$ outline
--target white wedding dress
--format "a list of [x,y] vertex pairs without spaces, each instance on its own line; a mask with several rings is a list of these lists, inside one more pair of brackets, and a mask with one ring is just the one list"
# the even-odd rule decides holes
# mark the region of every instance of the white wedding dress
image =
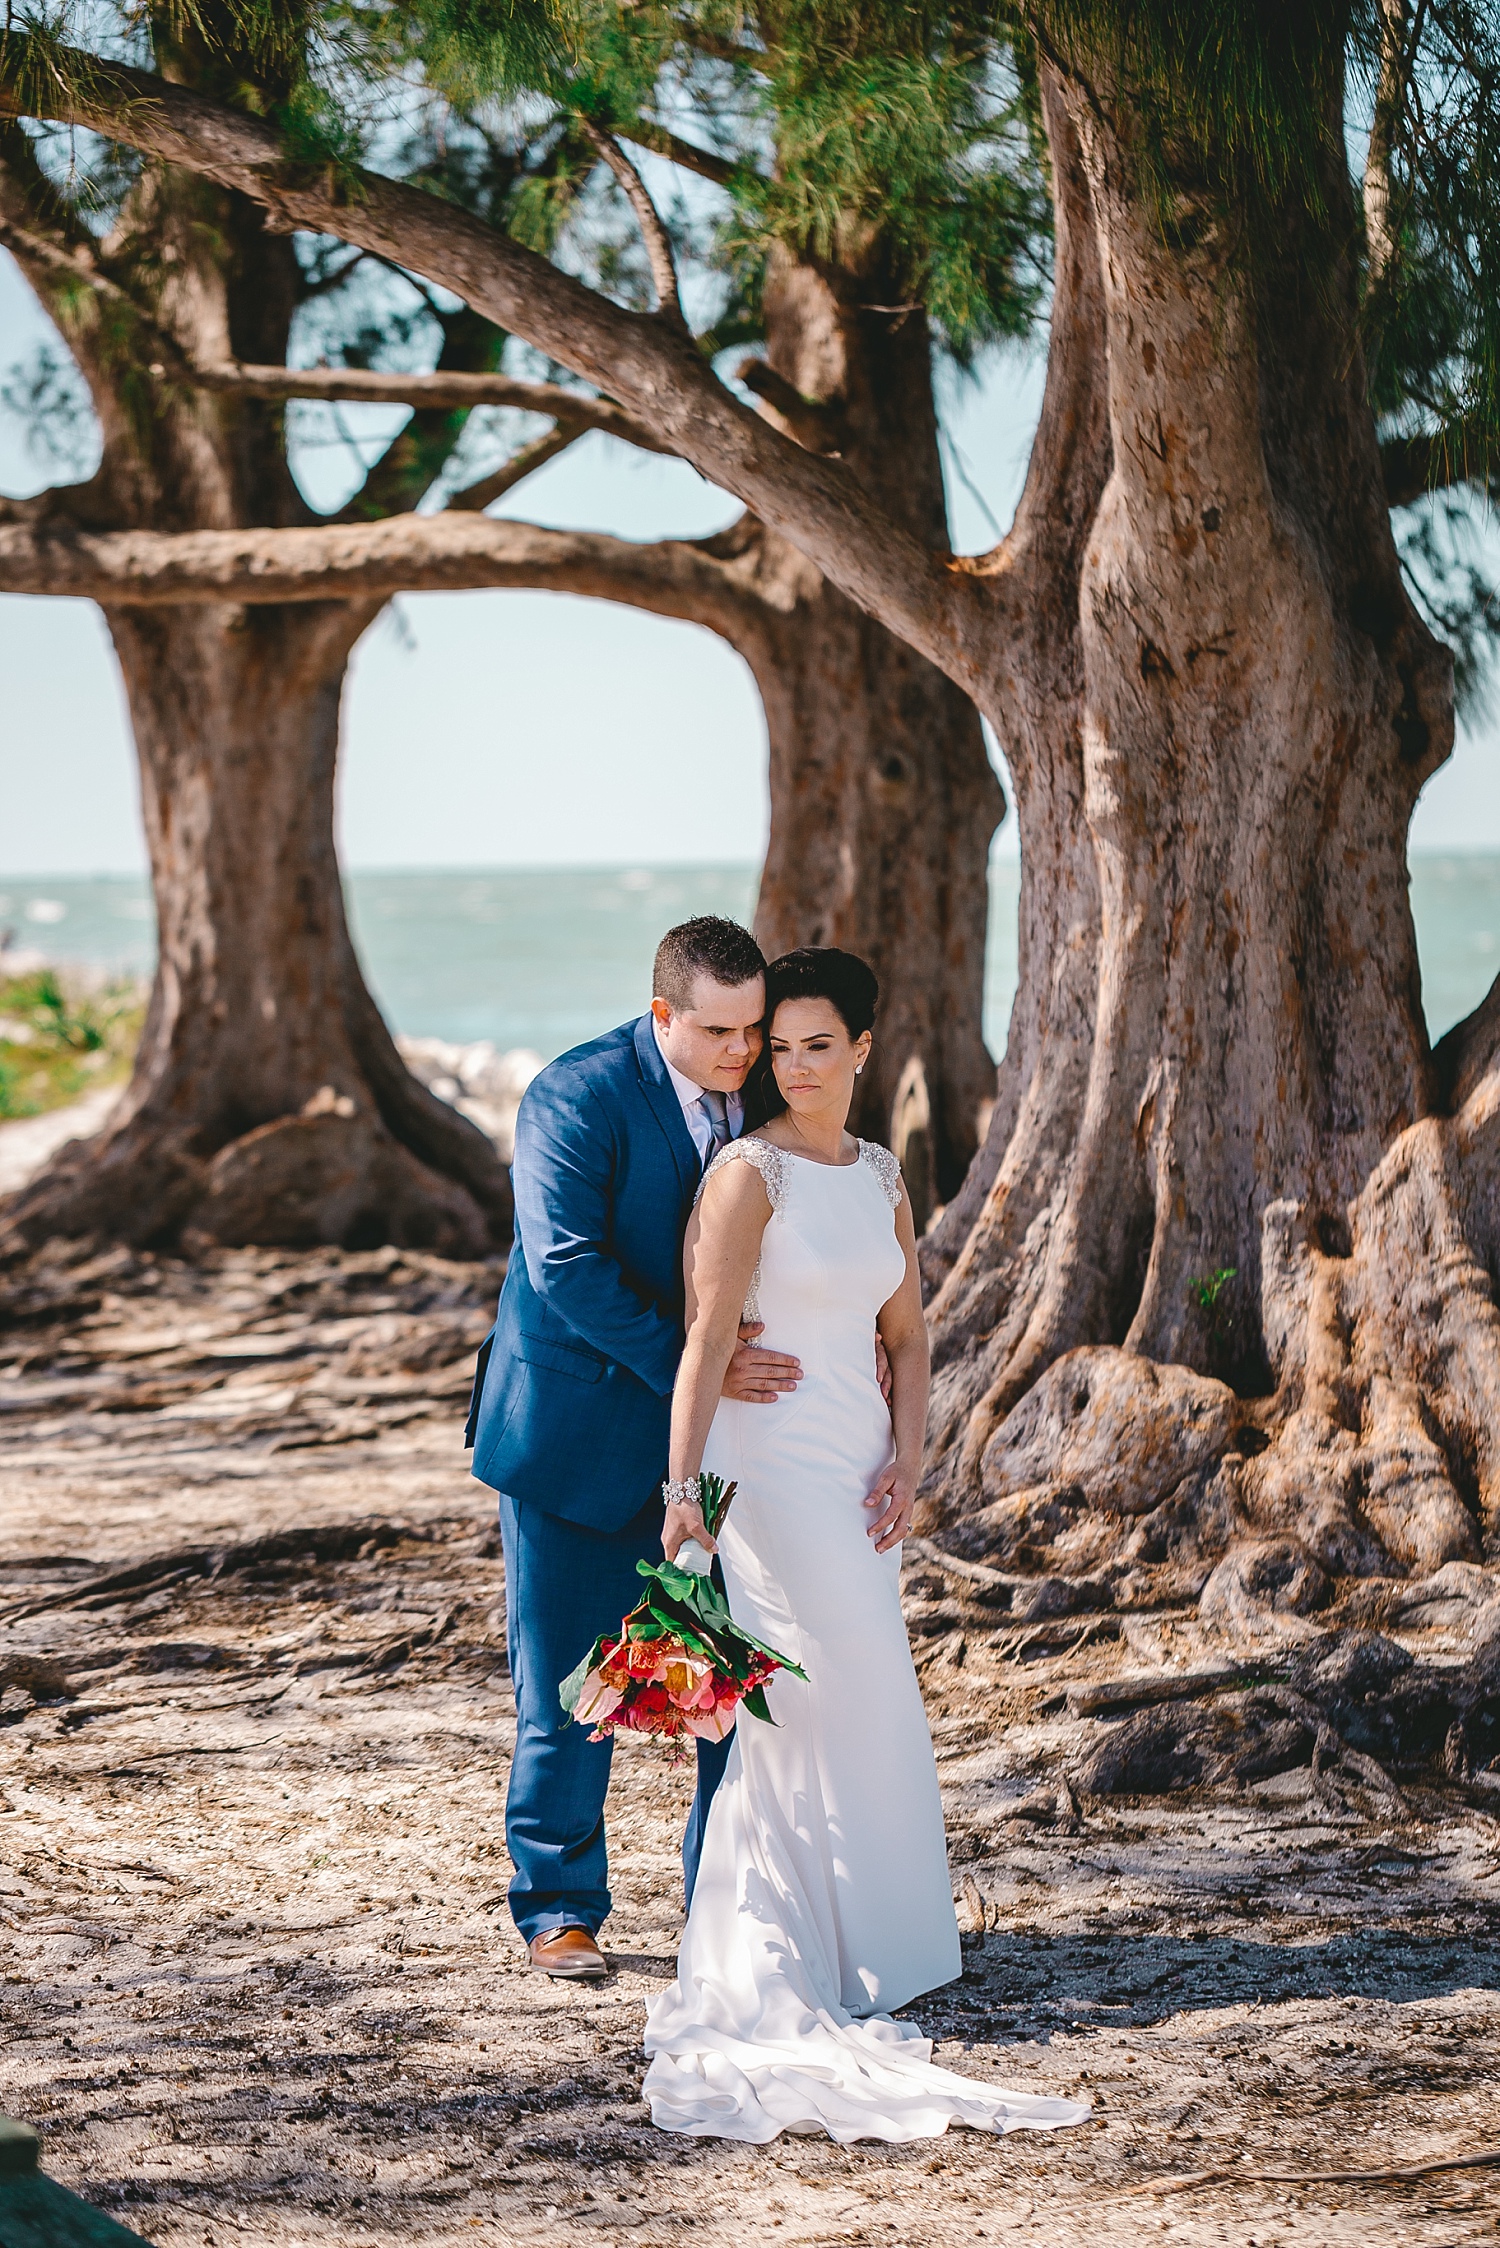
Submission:
[[675,1984],[648,2008],[646,2096],[656,2125],[678,2133],[762,2143],[784,2131],[900,2141],[936,2135],[956,2123],[992,2130],[1074,2124],[1089,2111],[1073,2103],[1009,2091],[932,2065],[930,2040],[888,2012],[961,1972],[935,1761],[899,1604],[899,1550],[877,1554],[863,1501],[892,1456],[891,1418],[874,1376],[873,1323],[905,1274],[893,1216],[902,1191],[894,1157],[863,1141],[857,1163],[830,1167],[746,1137],[723,1149],[708,1172],[747,1159],[761,1172],[773,1208],[745,1316],[764,1320],[768,1342],[802,1360],[801,1385],[774,1405],[719,1403],[703,1465],[739,1485],[719,1543],[730,1606],[740,1623],[803,1666],[808,1682],[778,1673],[767,1690],[775,1727],[742,1713],[725,1775],[713,1800]]

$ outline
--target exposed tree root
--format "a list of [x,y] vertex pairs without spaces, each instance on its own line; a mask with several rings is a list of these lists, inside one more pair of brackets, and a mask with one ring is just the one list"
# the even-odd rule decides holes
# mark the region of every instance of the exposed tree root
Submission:
[[[1500,1569],[1482,1563],[1483,1524],[1452,1478],[1453,1447],[1422,1389],[1350,1360],[1363,1333],[1345,1324],[1308,1252],[1311,1312],[1325,1323],[1302,1399],[1242,1400],[1228,1384],[1108,1346],[1081,1347],[1058,1360],[991,1434],[979,1458],[979,1487],[966,1507],[952,1482],[933,1496],[907,1562],[917,1631],[1096,1612],[1124,1629],[1192,1602],[1195,1661],[1075,1688],[1068,1709],[1096,1726],[1068,1766],[1081,1796],[1169,1793],[1205,1786],[1244,1786],[1301,1767],[1330,1804],[1347,1784],[1406,1814],[1401,1775],[1436,1774],[1462,1786],[1500,1756]],[[1461,1637],[1452,1660],[1416,1659],[1391,1633],[1433,1627]]]
[[[1208,1665],[1088,1693],[1086,1713],[1116,1712],[1069,1768],[1087,1794],[1164,1792],[1206,1784],[1244,1784],[1304,1765],[1320,1793],[1346,1782],[1404,1810],[1401,1776],[1428,1772],[1468,1786],[1500,1755],[1500,1326],[1490,1275],[1500,1266],[1500,1070],[1452,1072],[1465,1100],[1453,1118],[1427,1117],[1400,1133],[1342,1215],[1318,1218],[1306,1203],[1272,1202],[1264,1214],[1260,1268],[1261,1328],[1275,1388],[1245,1396],[1224,1380],[1104,1343],[1064,1350],[1001,1418],[976,1409],[927,1490],[919,1565],[952,1579],[954,1561],[996,1573],[960,1589],[1020,1623],[1044,1586],[1052,1614],[1093,1608],[1129,1617],[1192,1599]],[[1433,1627],[1461,1637],[1450,1661],[1417,1660],[1391,1635]]]
[[304,1559],[325,1563],[429,1534],[392,1520],[369,1519],[343,1524],[326,1524],[217,1547],[183,1547],[156,1556],[131,1567],[89,1579],[83,1583],[0,1611],[0,1624],[59,1608],[114,1605],[125,1592],[144,1592],[164,1584],[201,1577],[211,1580],[240,1571]]
[[1181,1700],[1194,1700],[1223,1689],[1244,1684],[1264,1674],[1264,1667],[1233,1664],[1178,1673],[1164,1672],[1115,1679],[1068,1688],[1067,1707],[1073,1717],[1113,1716],[1127,1710]]
[[1392,1770],[1439,1772],[1459,1781],[1500,1755],[1500,1613],[1466,1660],[1452,1664],[1419,1661],[1389,1638],[1356,1631],[1329,1632],[1270,1677],[1248,1665],[1107,1682],[1069,1692],[1069,1710],[1076,1716],[1115,1715],[1069,1768],[1074,1787],[1091,1795],[1163,1793],[1207,1783],[1244,1785],[1299,1766],[1310,1766],[1315,1790],[1326,1794],[1328,1774],[1337,1770],[1405,1813],[1410,1805]]
[[1500,2147],[1470,2154],[1436,2159],[1424,2163],[1364,2169],[1334,2169],[1318,2171],[1262,2170],[1228,2166],[1169,2177],[1144,2180],[1126,2189],[1129,2196],[1172,2194],[1215,2183],[1266,2183],[1299,2185],[1409,2182],[1440,2174],[1500,2166]]
[[[1062,1358],[989,1440],[975,1509],[948,1509],[906,1548],[903,1592],[926,1681],[961,1675],[967,1647],[1018,1669],[1044,1665],[1077,1733],[1015,1818],[1055,1825],[1061,1784],[1081,1797],[1241,1787],[1296,1770],[1335,1808],[1345,1788],[1386,1817],[1414,1781],[1442,1783],[1488,1809],[1499,1790],[1500,1567],[1469,1557],[1409,1571],[1391,1557],[1365,1515],[1366,1436],[1312,1404],[1240,1399],[1227,1383],[1100,1345]],[[436,1408],[457,1419],[499,1274],[407,1251],[216,1252],[198,1264],[61,1242],[13,1269],[0,1326],[0,1428],[48,1430],[61,1445],[132,1442],[154,1424],[197,1449],[210,1432],[245,1461],[296,1446],[356,1446]],[[401,1537],[401,1512],[372,1518],[356,1495],[320,1525],[183,1536],[154,1552],[124,1551],[104,1573],[58,1555],[49,1581],[16,1584],[11,1617],[104,1613],[120,1599],[144,1622],[164,1593],[185,1600],[228,1578],[278,1584]],[[288,1664],[374,1674],[419,1652],[445,1661],[448,1639],[437,1614],[359,1650],[289,1649]],[[196,1666],[187,1637],[134,1644],[120,1676]],[[0,1691],[43,1698],[20,1677]]]

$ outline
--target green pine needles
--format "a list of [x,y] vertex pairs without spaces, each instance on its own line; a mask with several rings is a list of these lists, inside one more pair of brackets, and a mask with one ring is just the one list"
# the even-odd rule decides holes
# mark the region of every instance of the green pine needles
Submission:
[[[559,137],[582,119],[638,148],[702,153],[705,173],[721,191],[718,207],[668,213],[683,249],[721,277],[724,292],[705,339],[711,350],[758,339],[765,261],[775,245],[869,279],[873,301],[925,310],[948,351],[965,363],[989,342],[1028,331],[1044,301],[1051,222],[1032,77],[1008,48],[945,11],[888,7],[875,0],[838,8],[724,6],[724,0],[585,1],[560,21],[547,63],[536,70],[533,19],[513,20],[503,6],[464,8],[461,37],[452,0],[417,0],[400,11],[409,54],[455,105],[476,118],[522,94],[554,103]],[[555,242],[567,190],[555,182],[544,211]],[[595,160],[591,152],[570,183],[576,196]]]

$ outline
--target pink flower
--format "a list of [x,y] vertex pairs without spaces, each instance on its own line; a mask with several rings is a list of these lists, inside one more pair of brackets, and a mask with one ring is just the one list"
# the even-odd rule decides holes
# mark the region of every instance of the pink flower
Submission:
[[724,1740],[733,1728],[737,1714],[737,1702],[725,1701],[706,1711],[685,1713],[683,1721],[686,1730],[699,1739],[717,1742]]
[[680,1708],[697,1706],[705,1684],[712,1684],[712,1665],[677,1646],[671,1646],[655,1677],[665,1686],[671,1700]]
[[617,1709],[624,1697],[622,1689],[597,1668],[586,1674],[574,1713],[577,1721],[599,1723]]

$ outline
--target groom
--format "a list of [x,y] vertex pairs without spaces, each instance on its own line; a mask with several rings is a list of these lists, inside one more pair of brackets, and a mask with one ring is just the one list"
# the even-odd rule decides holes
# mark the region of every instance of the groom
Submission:
[[[482,1348],[467,1432],[477,1478],[499,1492],[517,1735],[505,1816],[514,1873],[508,1902],[534,1968],[558,1978],[600,1980],[607,1966],[594,1938],[610,1907],[603,1813],[612,1749],[563,1716],[557,1688],[601,1632],[615,1628],[642,1593],[636,1562],[660,1558],[671,1395],[683,1342],[682,1242],[706,1163],[744,1128],[743,1087],[762,1045],[765,961],[753,938],[734,922],[706,915],[668,930],[656,954],[651,1011],[555,1060],[531,1083],[518,1112],[514,1158],[515,1236],[494,1330]],[[743,1329],[723,1393],[770,1405],[801,1376],[799,1361],[753,1347],[754,1327]],[[682,1850],[690,1898],[708,1803],[728,1758],[729,1744],[698,1744],[698,1786]]]

